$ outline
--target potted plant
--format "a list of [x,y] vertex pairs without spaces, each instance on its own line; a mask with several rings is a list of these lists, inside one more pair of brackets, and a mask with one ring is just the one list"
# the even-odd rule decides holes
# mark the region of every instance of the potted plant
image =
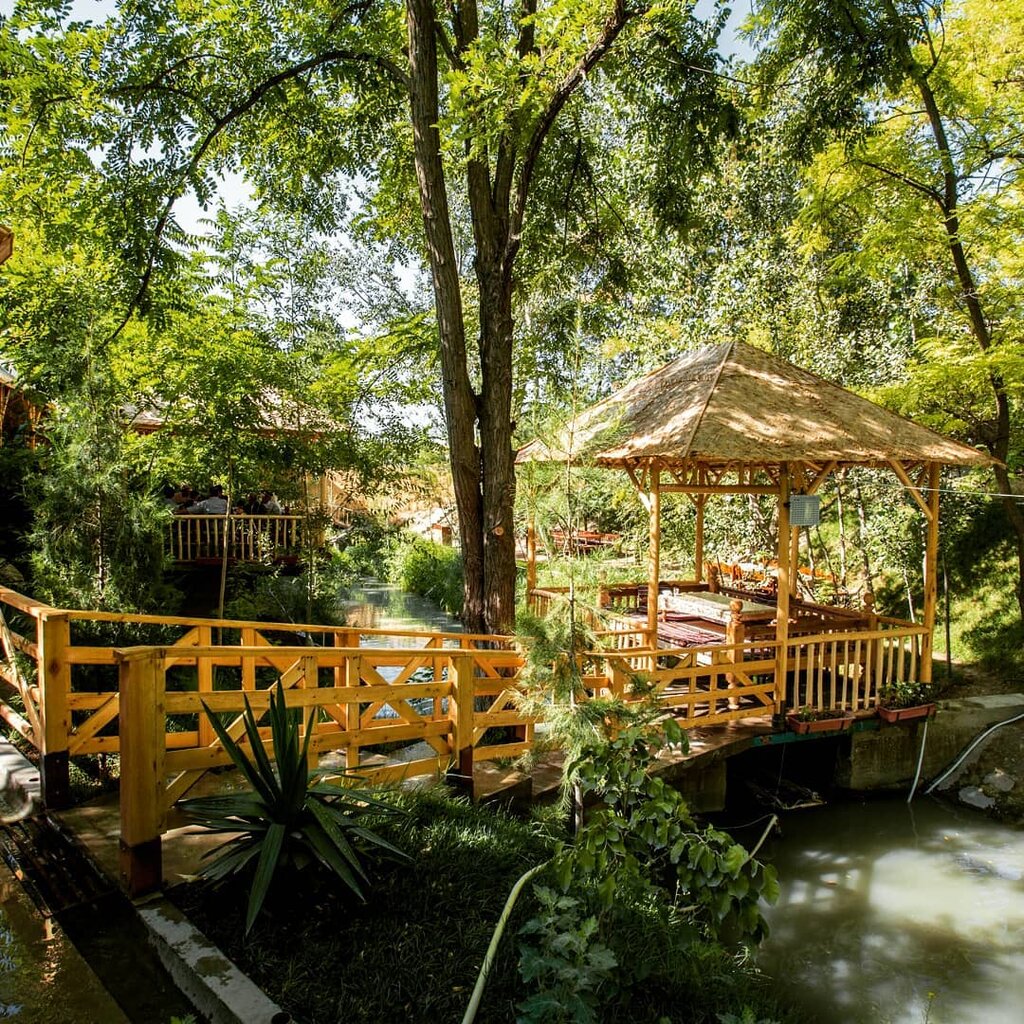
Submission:
[[850,728],[854,720],[854,714],[842,708],[818,709],[809,706],[805,706],[787,714],[786,720],[790,730],[798,734],[833,732],[845,731]]
[[880,690],[878,709],[879,716],[885,721],[889,723],[928,717],[935,711],[935,703],[930,698],[930,687],[926,684],[910,681],[896,681]]

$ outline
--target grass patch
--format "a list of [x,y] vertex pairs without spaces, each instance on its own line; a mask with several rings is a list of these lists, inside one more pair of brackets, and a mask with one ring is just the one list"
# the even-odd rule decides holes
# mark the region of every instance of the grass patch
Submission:
[[[524,871],[552,856],[564,816],[550,811],[526,821],[493,809],[474,806],[439,789],[396,793],[395,799],[409,813],[403,820],[374,822],[373,829],[411,854],[412,864],[387,864],[378,868],[365,906],[321,875],[283,877],[272,886],[266,906],[247,940],[243,937],[247,887],[212,889],[196,882],[174,888],[169,895],[211,939],[292,1015],[311,1024],[373,1024],[399,1020],[409,1024],[460,1020],[468,1002],[482,958],[511,887]],[[700,945],[667,950],[640,919],[624,926],[622,947],[650,960],[650,981],[630,1004],[609,1004],[602,1020],[718,1022],[718,1013],[756,1011],[751,1020],[792,1018],[776,1012],[764,980],[720,947]],[[519,928],[538,910],[529,886],[517,905],[502,942],[477,1019],[478,1024],[503,1024],[516,1020],[516,1005],[530,993],[518,975]]]

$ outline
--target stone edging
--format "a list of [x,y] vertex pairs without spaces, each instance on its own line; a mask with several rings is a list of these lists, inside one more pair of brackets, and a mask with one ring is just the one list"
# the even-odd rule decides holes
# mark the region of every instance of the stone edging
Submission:
[[135,909],[149,932],[151,940],[162,962],[178,987],[213,1024],[290,1024],[292,1017],[274,1002],[190,922],[188,918],[161,893],[135,902]]
[[10,802],[15,804],[14,814],[4,815],[0,814],[0,819],[9,822],[18,820],[38,812],[42,807],[40,772],[37,766],[32,764],[15,746],[5,739],[0,738],[0,790]]

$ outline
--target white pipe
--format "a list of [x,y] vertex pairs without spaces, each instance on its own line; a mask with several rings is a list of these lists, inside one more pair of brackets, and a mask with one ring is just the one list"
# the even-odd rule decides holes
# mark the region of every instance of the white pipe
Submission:
[[508,919],[520,893],[527,882],[549,866],[550,861],[546,861],[523,874],[513,887],[494,931],[482,965],[468,1006],[462,1020],[462,1024],[473,1024],[484,990],[489,972],[493,964],[499,943]]
[[992,733],[1003,726],[1024,720],[1024,712],[1006,720],[997,723],[993,725],[975,739],[954,761],[948,768],[932,781],[925,791],[926,795],[930,793],[960,766],[969,754],[984,740]]
[[925,718],[916,771],[912,785],[906,801],[909,805],[914,797],[920,778],[921,771],[927,736],[929,718]]

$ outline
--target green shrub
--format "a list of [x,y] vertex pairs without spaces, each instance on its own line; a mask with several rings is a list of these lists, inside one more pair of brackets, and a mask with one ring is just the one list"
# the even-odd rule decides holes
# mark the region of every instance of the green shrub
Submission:
[[463,599],[463,573],[461,555],[456,549],[419,538],[411,538],[396,548],[389,561],[389,580],[400,585],[403,589],[432,599],[451,615],[461,615]]
[[201,873],[215,883],[243,873],[253,873],[244,928],[248,934],[262,906],[271,882],[282,865],[300,869],[317,862],[330,871],[362,901],[366,876],[362,861],[367,857],[387,854],[408,860],[407,855],[366,827],[368,813],[398,812],[365,790],[327,783],[315,772],[308,772],[307,757],[315,711],[308,716],[303,744],[299,741],[299,714],[286,708],[283,686],[279,683],[270,698],[269,712],[274,764],[270,762],[259,736],[258,718],[245,698],[244,727],[252,752],[252,760],[204,704],[204,709],[219,740],[253,790],[184,800],[181,807],[193,822],[215,833],[227,833],[232,837],[209,853],[217,856]]

